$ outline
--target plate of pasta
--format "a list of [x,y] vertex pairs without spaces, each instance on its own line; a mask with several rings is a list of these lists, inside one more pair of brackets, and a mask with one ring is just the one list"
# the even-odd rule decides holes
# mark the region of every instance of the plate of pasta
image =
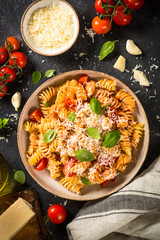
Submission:
[[37,183],[50,192],[61,197],[74,200],[91,200],[101,198],[117,191],[127,184],[138,172],[144,161],[148,150],[149,142],[149,127],[147,118],[144,110],[140,102],[133,92],[123,83],[114,77],[104,73],[88,70],[77,70],[64,73],[52,78],[40,86],[31,96],[26,103],[22,111],[19,122],[17,135],[18,141],[18,146],[21,158],[27,170]]

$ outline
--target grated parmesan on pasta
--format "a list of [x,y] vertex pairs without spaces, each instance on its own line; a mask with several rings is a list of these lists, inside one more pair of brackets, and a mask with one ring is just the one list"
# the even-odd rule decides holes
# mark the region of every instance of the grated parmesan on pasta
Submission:
[[67,5],[60,1],[56,2],[53,2],[49,7],[41,8],[38,9],[34,11],[29,20],[28,25],[28,29],[30,36],[39,47],[46,49],[52,48],[53,49],[61,48],[62,46],[66,45],[70,42],[73,37],[74,33],[73,14],[70,9]]

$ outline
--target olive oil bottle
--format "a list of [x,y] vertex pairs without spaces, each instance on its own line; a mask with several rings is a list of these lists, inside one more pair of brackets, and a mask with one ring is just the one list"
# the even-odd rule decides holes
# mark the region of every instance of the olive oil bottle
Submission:
[[13,182],[9,173],[8,165],[7,164],[4,158],[0,152],[0,197],[7,194],[12,193],[14,188],[14,182]]

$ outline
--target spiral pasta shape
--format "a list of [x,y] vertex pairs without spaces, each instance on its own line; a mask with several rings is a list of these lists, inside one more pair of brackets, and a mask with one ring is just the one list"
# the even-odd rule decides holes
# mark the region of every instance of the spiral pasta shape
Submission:
[[40,105],[42,107],[44,107],[44,103],[46,103],[50,101],[52,97],[56,95],[57,93],[57,88],[55,88],[52,86],[49,87],[41,92],[39,95]]
[[103,80],[99,80],[96,84],[96,88],[100,88],[105,89],[109,91],[115,91],[116,86],[116,82],[112,80],[102,79]]
[[85,83],[85,88],[88,99],[89,98],[94,94],[96,85],[94,81],[90,81]]
[[39,149],[38,148],[34,154],[33,152],[33,155],[28,158],[28,163],[31,165],[35,165],[39,162],[42,157],[41,153]]
[[130,110],[131,111],[133,112],[135,108],[135,102],[133,98],[127,93],[121,89],[121,90],[118,91],[116,95],[116,99],[117,98],[126,104],[127,106]]
[[34,132],[35,130],[36,132],[36,124],[35,124],[32,122],[26,121],[23,125],[24,130],[30,133]]
[[55,179],[61,176],[62,168],[62,166],[60,162],[55,160],[56,159],[49,159],[48,162],[47,167],[48,171],[49,169],[50,175],[53,179]]
[[143,132],[143,125],[144,124],[141,123],[137,124],[134,128],[133,133],[131,139],[131,144],[136,150],[137,148],[139,143],[141,138],[142,138]]
[[77,100],[84,101],[88,100],[87,99],[87,95],[85,90],[81,84],[79,83],[75,90],[76,92],[76,96]]
[[115,169],[120,171],[123,172],[124,172],[127,166],[127,164],[131,162],[131,158],[128,154],[124,153],[120,155],[114,167],[115,167]]
[[69,190],[74,192],[80,194],[80,190],[82,189],[84,185],[80,179],[77,175],[73,175],[72,177],[65,177],[60,180],[60,182],[63,186]]

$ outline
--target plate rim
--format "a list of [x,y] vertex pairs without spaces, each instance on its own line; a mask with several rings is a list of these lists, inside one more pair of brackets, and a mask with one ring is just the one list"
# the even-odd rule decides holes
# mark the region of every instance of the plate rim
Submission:
[[[150,139],[150,135],[148,119],[144,109],[140,101],[133,91],[125,84],[121,81],[113,76],[103,72],[91,70],[74,70],[65,72],[53,77],[46,81],[42,84],[33,92],[24,105],[19,118],[17,130],[17,136],[18,150],[22,161],[27,171],[37,184],[47,191],[54,195],[56,195],[59,197],[71,200],[80,201],[85,201],[101,199],[101,198],[109,196],[114,193],[115,193],[121,189],[133,180],[133,179],[139,171],[143,164],[146,158],[148,152]],[[43,87],[46,85],[50,82],[55,83],[57,78],[61,78],[67,74],[71,76],[74,72],[74,75],[83,74],[87,74],[86,72],[99,74],[103,74],[110,79],[115,81],[121,84],[125,87],[126,91],[131,91],[134,97],[134,98],[141,108],[142,111],[145,118],[146,123],[145,128],[146,126],[146,142],[147,140],[146,146],[147,146],[144,153],[143,158],[138,166],[136,171],[133,175],[133,176],[119,185],[121,186],[119,189],[112,191],[108,194],[106,190],[106,192],[103,196],[91,198],[92,197],[86,197],[85,199],[85,194],[83,195],[79,195],[75,193],[74,197],[68,197],[63,196],[60,194],[56,194],[49,190],[48,187],[38,182],[34,176],[34,174],[29,170],[27,162],[23,158],[21,150],[20,152],[21,147],[20,140],[20,136],[21,120],[25,111],[27,104],[30,100],[30,99],[33,95],[38,95],[39,92],[44,88],[44,89],[48,87]]]

